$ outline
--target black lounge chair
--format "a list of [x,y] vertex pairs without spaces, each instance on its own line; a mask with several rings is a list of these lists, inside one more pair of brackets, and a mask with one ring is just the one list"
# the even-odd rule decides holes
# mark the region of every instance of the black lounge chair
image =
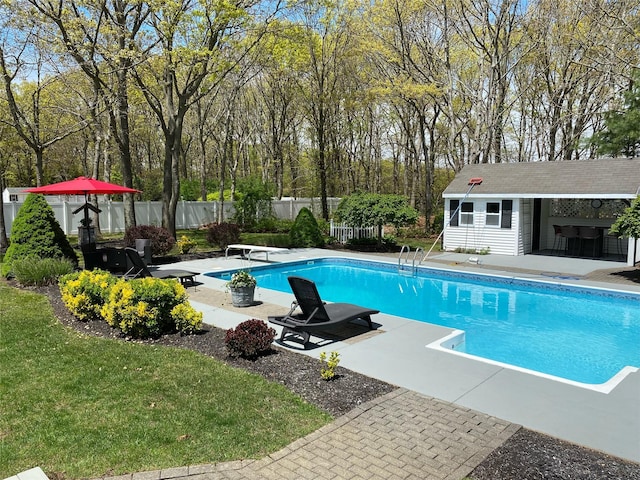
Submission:
[[129,247],[125,247],[126,254],[130,262],[133,266],[123,275],[127,279],[150,277],[162,279],[167,279],[174,278],[179,280],[184,285],[188,281],[190,285],[195,285],[195,277],[197,273],[179,270],[174,270],[170,269],[164,270],[156,270],[150,271],[136,249]]
[[[380,311],[348,303],[328,303],[323,302],[313,281],[301,277],[289,276],[288,280],[296,299],[287,315],[283,316],[272,316],[268,317],[269,322],[279,325],[283,327],[279,342],[283,342],[289,337],[297,337],[306,346],[312,333],[329,331],[344,323],[359,319],[366,321],[369,327],[373,328],[371,315]],[[293,314],[299,306],[301,313]]]

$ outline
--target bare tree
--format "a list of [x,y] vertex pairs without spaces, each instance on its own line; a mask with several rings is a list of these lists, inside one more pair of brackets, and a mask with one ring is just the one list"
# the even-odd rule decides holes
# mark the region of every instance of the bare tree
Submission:
[[[25,0],[33,7],[33,11],[26,11],[35,19],[41,19],[45,30],[50,34],[43,38],[53,44],[60,44],[92,83],[107,106],[110,128],[118,149],[123,183],[128,187],[133,188],[133,177],[131,161],[129,118],[128,80],[131,68],[139,58],[138,53],[145,48],[137,42],[137,37],[149,12],[149,4],[142,2],[130,2],[126,0],[81,0],[69,2],[62,0],[51,2],[40,0]],[[125,227],[136,225],[133,194],[124,194]],[[146,48],[153,48],[147,44]]]
[[[11,119],[8,123],[14,128],[19,136],[32,151],[35,157],[36,185],[42,186],[44,176],[43,155],[46,149],[85,127],[86,123],[79,121],[69,124],[62,121],[65,111],[62,105],[55,105],[46,94],[47,87],[52,86],[57,80],[51,77],[47,78],[43,76],[43,62],[39,50],[30,50],[28,46],[39,45],[31,42],[33,34],[28,35],[19,43],[16,35],[8,33],[11,37],[11,44],[9,48],[11,52],[7,51],[7,38],[1,39],[0,48],[0,73],[2,77],[4,93]],[[15,81],[21,71],[27,65],[26,55],[31,56],[30,60],[35,62],[35,79],[27,85],[21,84],[20,94],[16,93]],[[25,94],[30,94],[29,98],[23,98]],[[48,112],[49,118],[44,118]]]
[[163,206],[162,225],[175,235],[175,212],[180,193],[179,165],[181,156],[185,115],[197,100],[219,85],[239,64],[255,46],[261,36],[261,28],[254,28],[248,36],[248,28],[257,26],[250,21],[249,11],[255,4],[253,0],[238,0],[224,3],[206,1],[197,5],[189,0],[185,0],[172,4],[166,4],[153,11],[149,24],[162,52],[149,61],[132,70],[136,81],[158,121],[164,137],[163,192],[162,198]]

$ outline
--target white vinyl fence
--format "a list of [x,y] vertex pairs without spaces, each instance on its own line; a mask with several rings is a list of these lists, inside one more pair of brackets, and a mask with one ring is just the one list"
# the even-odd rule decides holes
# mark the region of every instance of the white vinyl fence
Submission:
[[[176,217],[176,229],[183,229],[197,228],[203,225],[217,221],[220,206],[219,202],[181,201],[177,204]],[[319,198],[273,200],[272,205],[273,213],[277,218],[293,220],[304,206],[309,208],[317,217],[321,217],[321,203]],[[72,213],[84,204],[84,202],[56,201],[48,199],[56,218],[65,234],[77,234],[77,229],[80,221],[83,217],[82,210],[77,214]],[[124,209],[123,202],[107,201],[109,202],[99,202],[98,206],[101,211],[99,217],[101,233],[108,233],[124,232]],[[162,224],[162,202],[135,201],[136,221],[138,225],[154,225],[158,226]],[[4,204],[4,216],[8,236],[10,233],[13,222],[23,202],[9,202]],[[224,219],[229,220],[234,214],[233,202],[224,202]],[[340,200],[339,198],[328,198],[329,213],[334,211]]]
[[376,238],[376,227],[353,227],[342,224],[335,224],[331,219],[330,226],[330,237],[334,237],[340,243],[345,244],[349,239],[372,238]]

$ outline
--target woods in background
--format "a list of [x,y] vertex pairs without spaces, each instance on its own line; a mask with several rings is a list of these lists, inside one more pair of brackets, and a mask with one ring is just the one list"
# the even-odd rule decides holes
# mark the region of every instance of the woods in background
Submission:
[[[191,0],[150,2],[75,0],[71,1],[11,0],[1,5],[0,70],[4,83],[0,100],[0,176],[3,186],[37,186],[86,174],[142,190],[144,199],[163,200],[163,226],[174,230],[176,202],[181,198],[229,198],[243,179],[256,178],[269,185],[275,196],[314,196],[323,199],[323,216],[327,218],[326,197],[340,197],[358,191],[402,194],[428,218],[437,210],[440,194],[453,173],[467,163],[580,160],[600,154],[638,156],[638,142],[611,148],[606,133],[622,113],[639,108],[630,98],[640,57],[640,12],[635,1],[503,0],[378,0],[370,3],[339,0],[279,2]],[[135,225],[132,198],[126,222]]]

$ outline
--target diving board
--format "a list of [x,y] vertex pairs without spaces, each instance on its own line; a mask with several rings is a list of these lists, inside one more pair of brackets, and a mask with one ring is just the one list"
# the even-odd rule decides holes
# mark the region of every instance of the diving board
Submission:
[[242,252],[242,256],[247,258],[250,262],[252,253],[265,253],[265,260],[268,261],[269,259],[268,257],[269,253],[281,253],[288,252],[288,249],[284,248],[263,246],[256,245],[240,244],[232,244],[228,245],[225,251],[225,258],[227,258],[230,250],[239,250]]

